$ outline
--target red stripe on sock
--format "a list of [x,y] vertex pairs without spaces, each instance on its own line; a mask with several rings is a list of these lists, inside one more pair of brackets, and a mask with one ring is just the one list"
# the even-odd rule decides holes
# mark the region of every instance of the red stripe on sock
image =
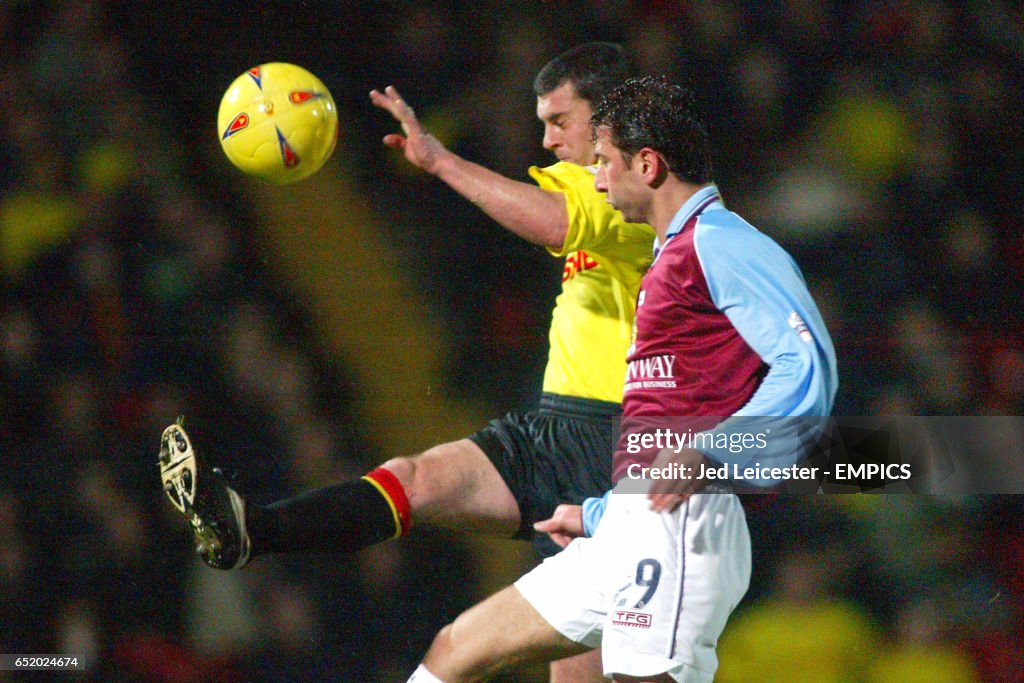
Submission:
[[380,467],[364,475],[379,484],[386,494],[398,517],[400,524],[400,529],[398,535],[406,535],[411,525],[411,508],[403,486],[397,477],[386,468]]

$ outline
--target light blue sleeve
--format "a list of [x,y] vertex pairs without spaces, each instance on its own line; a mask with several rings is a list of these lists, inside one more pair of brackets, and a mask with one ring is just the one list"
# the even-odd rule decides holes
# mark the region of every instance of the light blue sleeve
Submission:
[[593,497],[585,499],[582,504],[582,515],[584,535],[589,537],[593,535],[605,511],[609,497],[613,491],[609,491],[601,497]]
[[768,430],[772,435],[766,448],[736,452],[726,449],[707,453],[710,457],[724,463],[746,465],[755,462],[771,467],[792,465],[799,460],[805,437],[814,432],[813,421],[800,419],[815,416],[829,416],[839,381],[834,348],[823,320],[794,261],[778,244],[730,211],[708,211],[698,223],[693,240],[712,299],[747,343],[770,368],[747,404],[714,430],[729,433]]

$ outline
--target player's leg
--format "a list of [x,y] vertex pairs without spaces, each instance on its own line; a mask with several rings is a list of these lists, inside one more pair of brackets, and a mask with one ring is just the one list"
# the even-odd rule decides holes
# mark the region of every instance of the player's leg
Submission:
[[465,683],[482,680],[501,670],[528,663],[546,661],[579,653],[585,650],[584,646],[574,642],[557,631],[539,614],[513,585],[502,590],[463,613],[451,624],[444,627],[435,638],[423,661],[423,666],[437,679],[446,683]]
[[192,526],[200,556],[210,565],[224,570],[243,566],[254,556],[269,553],[308,551],[354,551],[406,533],[414,517],[419,521],[507,537],[514,535],[520,525],[518,504],[493,463],[473,441],[466,439],[438,446],[416,457],[395,459],[357,479],[317,489],[261,507],[242,498],[196,452],[180,424],[166,429],[161,442],[160,469],[167,495]]
[[252,506],[249,524],[253,554],[310,551],[354,551],[405,534],[413,522],[438,525],[501,537],[512,537],[519,528],[519,507],[493,463],[472,440],[465,439],[436,446],[417,456],[392,459],[361,478],[311,491],[261,507]]
[[468,610],[437,635],[424,661],[424,665],[411,680],[450,683],[478,680],[503,668],[525,663],[559,660],[575,656],[600,644],[602,631],[613,586],[607,568],[617,552],[615,545],[600,540],[605,535],[605,519],[594,538],[577,539],[561,552],[549,558],[522,577],[514,584]]
[[263,506],[251,506],[248,522],[254,556],[269,553],[312,551],[355,551],[405,534],[413,522],[439,525],[503,537],[511,537],[519,527],[518,505],[496,468],[478,446],[467,438],[437,446],[417,456],[392,459],[361,478],[310,491]]
[[383,466],[397,478],[407,495],[413,518],[416,522],[506,538],[514,536],[520,528],[520,514],[518,504],[505,480],[489,457],[473,440],[463,439],[434,447],[417,456],[396,458],[385,462]]

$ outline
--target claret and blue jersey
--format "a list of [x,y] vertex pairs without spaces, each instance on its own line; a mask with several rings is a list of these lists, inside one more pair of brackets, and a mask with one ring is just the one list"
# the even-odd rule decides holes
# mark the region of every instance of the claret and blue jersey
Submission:
[[[659,417],[722,418],[715,431],[746,430],[753,418],[823,416],[831,412],[838,381],[834,348],[820,314],[794,261],[777,243],[725,207],[715,186],[705,187],[688,200],[673,219],[663,243],[655,243],[655,261],[643,279],[638,300],[634,342],[629,353],[624,402],[624,439],[632,418]],[[621,447],[616,454],[614,480],[621,479],[628,465],[655,457],[656,452],[632,453]],[[748,464],[752,453],[725,448],[705,450],[708,457],[723,463]],[[796,455],[772,451],[772,446],[756,455],[775,466]],[[786,444],[780,439],[769,441],[778,449]]]
[[[650,465],[659,450],[626,448],[630,433],[657,425],[699,425],[722,439],[705,439],[703,443],[719,442],[725,446],[698,449],[720,464],[745,466],[754,463],[768,467],[792,465],[799,459],[807,425],[803,419],[830,415],[839,381],[834,347],[820,313],[795,262],[780,245],[726,208],[713,184],[695,193],[677,213],[663,243],[655,242],[655,260],[644,277],[638,297],[633,343],[628,353],[621,440],[613,461],[613,482],[623,478],[631,464]],[[585,529],[592,531],[602,515],[604,498],[584,502]],[[751,436],[749,448],[734,448],[738,437]],[[773,439],[752,438],[774,430]],[[745,482],[771,486],[773,481]]]

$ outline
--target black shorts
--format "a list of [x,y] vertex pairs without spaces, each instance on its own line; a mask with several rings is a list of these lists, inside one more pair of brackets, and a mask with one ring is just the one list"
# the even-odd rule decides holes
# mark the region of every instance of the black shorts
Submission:
[[611,460],[618,436],[622,407],[615,403],[544,393],[538,411],[520,414],[512,413],[490,422],[488,426],[468,438],[486,453],[511,491],[519,506],[522,523],[516,538],[532,539],[541,555],[547,557],[560,550],[545,534],[538,534],[531,528],[534,522],[549,518],[559,503],[580,503],[587,497],[601,496],[611,488]]

